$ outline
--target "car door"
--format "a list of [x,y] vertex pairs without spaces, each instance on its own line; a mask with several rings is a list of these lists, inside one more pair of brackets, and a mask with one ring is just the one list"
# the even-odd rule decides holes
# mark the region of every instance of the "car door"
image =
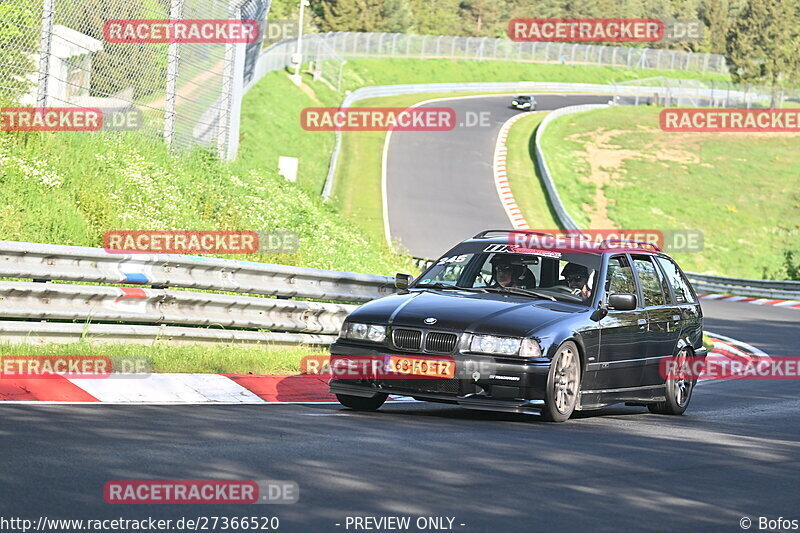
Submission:
[[646,355],[643,362],[642,385],[656,385],[664,382],[659,373],[659,365],[662,358],[672,356],[680,333],[681,315],[680,310],[673,306],[667,281],[661,270],[655,262],[652,255],[632,255],[634,268],[642,292],[645,309],[647,316],[647,337],[645,344]]
[[692,346],[700,346],[702,342],[702,312],[696,295],[692,289],[678,265],[670,258],[666,256],[657,256],[656,261],[661,267],[672,293],[673,305],[676,311],[680,314],[679,337],[684,339]]
[[596,370],[597,388],[606,390],[633,387],[638,386],[641,380],[643,359],[646,354],[645,344],[647,337],[647,314],[643,307],[630,260],[626,253],[609,257],[606,278],[606,296],[616,293],[631,293],[637,295],[637,309],[624,311],[609,308],[608,313],[600,322],[600,347],[597,364],[591,365],[591,369]]

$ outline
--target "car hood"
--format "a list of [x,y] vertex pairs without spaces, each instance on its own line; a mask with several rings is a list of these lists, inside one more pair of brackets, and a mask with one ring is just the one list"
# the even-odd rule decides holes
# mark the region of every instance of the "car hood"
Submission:
[[[431,290],[394,295],[367,303],[352,313],[347,320],[388,325],[479,333],[490,333],[498,335],[519,336],[529,335],[537,330],[554,322],[589,311],[587,307],[571,303],[496,294],[477,293],[462,291],[435,291]],[[436,318],[435,324],[425,324],[425,318]]]

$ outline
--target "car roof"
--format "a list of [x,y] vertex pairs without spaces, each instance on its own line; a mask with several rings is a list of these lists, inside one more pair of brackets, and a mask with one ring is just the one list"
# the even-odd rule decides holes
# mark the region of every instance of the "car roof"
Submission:
[[[640,241],[614,240],[606,240],[599,245],[583,250],[575,250],[574,253],[584,253],[613,254],[630,252],[631,253],[651,255],[665,255],[662,250],[655,245],[651,243]],[[509,235],[513,233],[547,235],[552,237],[554,235],[523,230],[485,230],[468,239],[464,240],[463,243],[469,243],[482,242],[490,244],[509,244]],[[619,247],[608,246],[613,243],[625,246]]]

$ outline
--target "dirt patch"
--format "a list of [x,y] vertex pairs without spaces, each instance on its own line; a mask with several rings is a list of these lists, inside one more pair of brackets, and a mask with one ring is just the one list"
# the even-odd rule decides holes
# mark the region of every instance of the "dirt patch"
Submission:
[[678,163],[683,165],[700,164],[700,158],[698,154],[662,140],[647,144],[640,150],[623,149],[620,145],[613,143],[614,138],[620,135],[634,133],[662,133],[658,129],[639,125],[636,130],[608,130],[601,128],[590,132],[578,133],[568,136],[568,140],[582,144],[584,150],[573,152],[575,156],[586,162],[589,167],[589,175],[582,178],[585,182],[593,184],[595,189],[591,205],[584,205],[585,212],[589,216],[591,228],[614,228],[615,226],[608,216],[608,208],[610,201],[605,194],[605,187],[610,184],[621,182],[625,175],[624,164],[629,160]]
[[[303,83],[300,83],[299,88],[303,92],[313,100],[317,104],[323,104],[318,98],[313,90],[307,85]],[[285,75],[290,78],[289,74]]]

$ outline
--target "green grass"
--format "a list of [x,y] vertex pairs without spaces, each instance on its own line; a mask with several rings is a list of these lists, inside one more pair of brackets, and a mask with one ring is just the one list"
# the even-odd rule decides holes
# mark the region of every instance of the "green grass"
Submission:
[[783,255],[786,250],[800,250],[800,153],[797,149],[798,137],[755,134],[664,133],[658,127],[659,108],[620,107],[586,112],[561,118],[548,127],[543,140],[543,147],[563,201],[571,215],[581,224],[589,223],[584,205],[592,204],[596,186],[589,178],[590,169],[585,159],[587,142],[596,143],[598,134],[611,135],[594,154],[595,165],[605,157],[604,170],[614,171],[614,178],[601,189],[608,200],[607,215],[617,228],[642,229],[698,229],[704,232],[704,248],[701,252],[675,254],[684,269],[712,274],[745,277],[783,277]]
[[0,344],[0,356],[75,356],[144,357],[148,359],[151,372],[156,373],[273,374],[295,374],[299,372],[301,358],[308,355],[324,355],[328,351],[317,347],[256,347],[241,345],[212,345],[175,346],[162,343],[145,346],[125,344],[95,344],[88,342],[76,342],[78,343],[37,345],[25,344]]
[[421,60],[407,59],[352,59],[344,65],[343,88],[350,90],[365,86],[377,85],[462,82],[504,82],[529,81],[597,83],[602,84],[661,76],[672,78],[680,78],[723,81],[729,81],[730,77],[720,74],[707,74],[683,71],[638,70],[599,66],[588,66],[490,61],[475,61],[440,59]]
[[322,82],[312,82],[309,77],[303,77],[308,93],[296,86],[284,71],[269,73],[247,93],[243,98],[239,152],[234,167],[241,172],[256,169],[277,172],[279,155],[299,158],[297,184],[313,196],[321,195],[334,143],[334,133],[302,130],[300,122],[301,111],[308,107],[334,107],[339,105],[342,97]]
[[348,271],[389,274],[408,267],[409,261],[391,252],[381,241],[373,242],[316,197],[308,194],[299,186],[288,182],[268,169],[241,170],[219,162],[216,158],[202,151],[173,156],[159,143],[132,135],[89,135],[63,132],[56,134],[0,134],[0,235],[9,240],[101,247],[104,231],[134,229],[296,231],[300,237],[300,250],[295,254],[234,256],[238,259]]
[[524,216],[530,228],[543,230],[556,229],[560,227],[550,204],[544,187],[541,181],[539,170],[534,151],[534,136],[536,129],[547,114],[543,112],[528,113],[511,127],[507,141],[508,154],[507,159],[507,174],[514,198]]

